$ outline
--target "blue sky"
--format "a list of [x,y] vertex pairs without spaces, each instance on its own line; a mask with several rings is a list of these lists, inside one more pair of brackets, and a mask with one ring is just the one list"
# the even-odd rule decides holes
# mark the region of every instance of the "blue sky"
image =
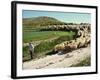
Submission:
[[22,16],[24,17],[22,18],[29,18],[34,17],[45,16],[52,17],[64,22],[68,22],[71,23],[69,22],[78,23],[91,23],[91,14],[89,13],[77,13],[73,12],[75,13],[71,12],[61,12],[47,11],[41,11],[27,10],[23,10]]

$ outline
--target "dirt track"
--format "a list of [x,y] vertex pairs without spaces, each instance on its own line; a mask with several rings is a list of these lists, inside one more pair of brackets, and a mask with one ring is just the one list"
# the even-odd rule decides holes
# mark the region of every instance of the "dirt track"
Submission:
[[47,68],[61,68],[70,67],[72,65],[76,64],[90,56],[91,56],[90,52],[91,54],[90,46],[89,46],[85,48],[81,48],[73,51],[66,54],[58,55],[60,54],[58,54],[47,56],[43,58],[38,59],[34,61],[32,60],[28,62],[24,62],[23,65],[23,69],[40,69],[44,68],[42,69]]

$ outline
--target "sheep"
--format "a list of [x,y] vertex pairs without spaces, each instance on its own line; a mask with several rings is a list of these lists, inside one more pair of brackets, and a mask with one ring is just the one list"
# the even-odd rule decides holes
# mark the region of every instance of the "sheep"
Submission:
[[64,44],[59,44],[54,47],[54,51],[56,52],[64,50],[65,47]]

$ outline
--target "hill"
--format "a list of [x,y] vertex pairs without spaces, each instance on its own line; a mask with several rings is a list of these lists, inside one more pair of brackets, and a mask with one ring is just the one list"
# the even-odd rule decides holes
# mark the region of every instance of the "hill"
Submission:
[[39,17],[27,18],[23,18],[23,26],[26,26],[37,27],[50,25],[54,25],[65,24],[65,23],[58,20],[54,18],[45,16],[41,16]]

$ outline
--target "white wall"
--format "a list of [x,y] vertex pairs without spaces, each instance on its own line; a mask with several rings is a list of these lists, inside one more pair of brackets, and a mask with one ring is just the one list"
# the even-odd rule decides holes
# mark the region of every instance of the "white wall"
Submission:
[[[11,65],[10,67],[11,63],[10,59],[11,57],[11,49],[10,51],[11,47],[10,49],[11,45],[10,46],[11,42],[11,34],[10,36],[11,30],[11,21],[10,6],[11,0],[1,0],[0,5],[0,80],[11,80],[10,75],[10,69]],[[30,0],[36,2],[36,1],[39,2],[43,2],[58,3],[70,4],[74,4],[89,5],[98,5],[100,8],[100,0]],[[56,77],[46,78],[42,78],[42,80],[57,80],[55,79],[60,80],[100,80],[100,69],[99,70],[99,74],[88,75],[84,75],[70,76]],[[37,78],[35,79],[30,79],[33,80],[41,80],[41,78]],[[100,27],[98,27],[98,32],[99,30],[98,34],[100,34]],[[100,16],[98,16],[99,20],[97,21],[100,21]],[[100,37],[99,35],[99,40],[97,41],[100,41]],[[100,61],[100,58],[99,59],[98,61]],[[100,44],[100,42],[97,43]],[[100,54],[98,56],[100,57]],[[99,13],[100,15],[100,10]],[[100,51],[100,49],[99,51],[98,54]],[[25,1],[27,0],[23,0]],[[100,67],[100,63],[99,66]],[[29,78],[28,80],[30,80]],[[99,46],[100,48],[100,45]]]

